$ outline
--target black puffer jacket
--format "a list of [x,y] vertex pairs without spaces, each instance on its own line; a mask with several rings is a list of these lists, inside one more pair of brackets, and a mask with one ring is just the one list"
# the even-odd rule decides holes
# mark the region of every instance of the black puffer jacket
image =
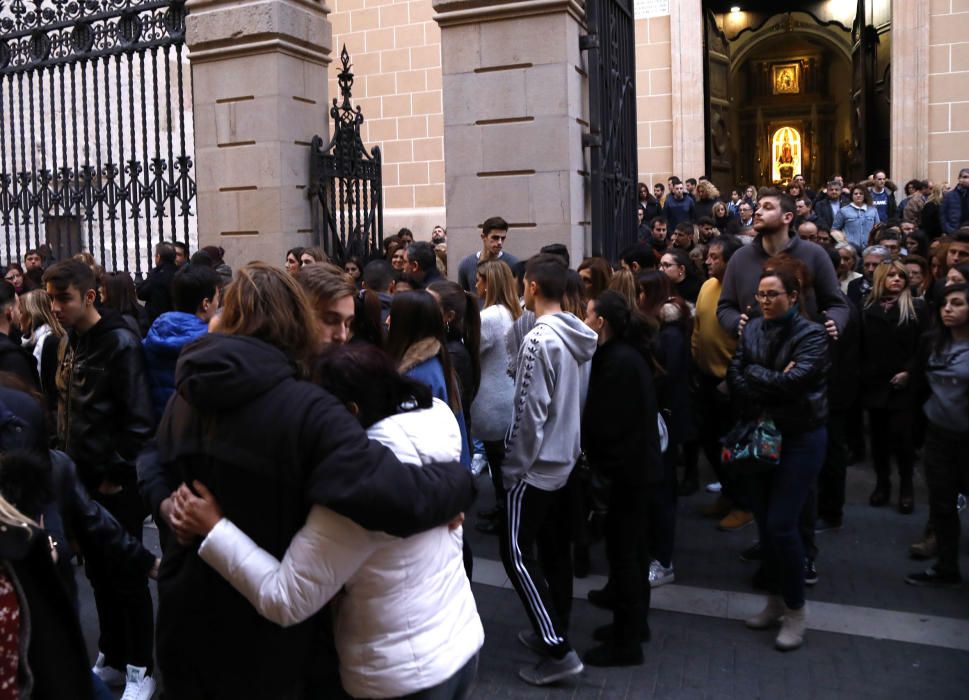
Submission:
[[[214,493],[227,517],[272,555],[281,559],[295,533],[304,525],[310,503],[325,505],[365,527],[404,536],[439,525],[470,505],[472,482],[469,471],[457,463],[416,468],[401,465],[390,451],[369,439],[357,420],[328,391],[298,378],[296,365],[279,349],[255,338],[210,334],[183,348],[176,370],[176,391],[159,425],[157,439],[161,475],[145,474],[152,460],[139,460],[140,477],[156,511],[159,500],[181,483],[198,479]],[[303,698],[308,671],[315,663],[318,618],[284,629],[261,617],[245,598],[196,555],[196,546],[184,547],[167,538],[159,580],[158,657],[169,693],[178,698]]]
[[[768,322],[762,317],[752,319],[744,329],[736,352],[728,368],[727,380],[744,419],[754,419],[764,415],[772,418],[782,433],[796,433],[809,431],[824,425],[828,418],[827,377],[830,364],[828,338],[824,327],[797,314],[787,318]],[[796,365],[789,371],[783,371],[792,361]]]
[[30,352],[5,334],[0,333],[0,371],[9,372],[17,376],[30,386],[36,388],[40,387],[37,364]]
[[117,484],[133,484],[135,479],[135,457],[153,432],[154,420],[146,371],[140,341],[117,312],[104,310],[100,321],[82,335],[72,330],[60,345],[57,385],[61,399],[58,406],[58,444],[76,463],[81,481],[90,489],[95,489],[105,479]]

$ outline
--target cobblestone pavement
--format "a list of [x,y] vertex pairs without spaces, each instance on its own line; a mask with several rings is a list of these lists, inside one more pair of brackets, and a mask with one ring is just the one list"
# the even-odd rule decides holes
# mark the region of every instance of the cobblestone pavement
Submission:
[[[528,624],[515,592],[501,585],[496,539],[473,531],[474,514],[469,514],[467,529],[477,563],[475,578],[495,585],[473,584],[487,635],[473,699],[583,698],[725,698],[749,699],[924,698],[934,700],[969,699],[969,584],[959,590],[930,590],[905,585],[903,575],[925,566],[907,559],[907,546],[920,538],[927,513],[924,485],[918,481],[916,514],[904,517],[891,508],[873,509],[866,502],[874,480],[868,466],[849,468],[848,503],[843,530],[818,535],[820,582],[807,592],[829,620],[842,612],[864,622],[850,633],[809,630],[804,648],[784,655],[772,649],[772,634],[747,631],[734,612],[721,614],[715,606],[701,614],[672,613],[688,591],[702,603],[718,597],[747,598],[754,566],[740,561],[738,554],[757,538],[753,525],[735,533],[718,533],[714,521],[703,519],[697,511],[715,497],[703,492],[681,500],[675,559],[677,582],[657,591],[651,616],[652,640],[645,646],[646,660],[642,666],[622,669],[587,669],[578,679],[548,688],[532,688],[517,679],[517,669],[536,659],[516,641],[516,633]],[[577,582],[570,636],[580,652],[592,647],[591,630],[609,620],[607,614],[585,603],[580,594],[591,585],[599,585],[606,569],[601,544],[592,549],[592,578]],[[97,623],[90,591],[79,570],[82,595],[82,623],[93,655],[96,645]],[[911,637],[910,630],[890,629],[902,619],[905,625],[924,624],[917,643],[885,640],[885,636]],[[969,527],[963,517],[962,571],[969,575]],[[480,480],[482,494],[478,509],[491,506],[491,488],[486,474]],[[157,551],[157,532],[148,527],[145,542]]]

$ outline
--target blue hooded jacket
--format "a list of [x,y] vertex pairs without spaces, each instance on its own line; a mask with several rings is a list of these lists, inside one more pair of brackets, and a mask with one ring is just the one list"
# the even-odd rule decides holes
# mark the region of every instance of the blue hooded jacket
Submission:
[[175,390],[175,370],[177,361],[182,348],[208,332],[208,324],[193,314],[175,311],[163,313],[155,319],[145,339],[142,341],[151,390],[151,397],[156,417],[161,418],[169,399]]

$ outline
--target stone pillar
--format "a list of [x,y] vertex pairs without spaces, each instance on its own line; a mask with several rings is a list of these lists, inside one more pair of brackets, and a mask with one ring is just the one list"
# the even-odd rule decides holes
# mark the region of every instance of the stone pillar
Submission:
[[309,145],[315,133],[325,138],[328,131],[327,72],[331,47],[331,31],[324,0],[188,0],[187,41],[192,70],[195,117],[195,147],[199,245],[219,245],[226,249],[226,260],[234,267],[256,259],[281,265],[287,248],[310,243],[310,207],[306,195],[309,173]]
[[704,33],[702,0],[673,0],[670,4],[670,43],[672,62],[673,174],[683,179],[701,176],[705,171],[704,105],[703,39]]
[[502,216],[511,226],[506,245],[509,252],[520,257],[535,254],[542,245],[555,242],[567,245],[575,265],[584,256],[586,231],[585,174],[582,134],[587,125],[587,80],[579,50],[584,12],[579,0],[534,0],[489,2],[484,0],[434,0],[435,19],[441,27],[446,198],[450,274],[456,276],[458,260],[480,248],[480,225],[489,216]]
[[[929,106],[929,4],[923,0],[892,0],[892,56],[891,61],[892,83],[891,106],[891,177],[901,189],[910,178],[928,178]],[[904,197],[904,191],[895,195],[900,198]]]

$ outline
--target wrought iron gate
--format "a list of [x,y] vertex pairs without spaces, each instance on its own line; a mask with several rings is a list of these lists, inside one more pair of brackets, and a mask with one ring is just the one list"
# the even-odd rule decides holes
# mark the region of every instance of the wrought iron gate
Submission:
[[193,143],[184,64],[186,0],[16,0],[0,4],[0,213],[5,261],[21,260],[26,250],[46,243],[58,259],[87,249],[107,269],[140,273],[149,268],[154,244],[162,240],[194,241],[196,231],[193,207],[196,190],[192,174]]
[[637,163],[635,70],[634,0],[587,0],[586,9],[588,33],[580,46],[588,51],[590,98],[590,133],[587,141],[590,146],[591,156],[592,254],[616,261],[624,248],[637,241]]
[[367,257],[382,244],[383,208],[381,177],[381,151],[376,145],[368,152],[360,136],[360,126],[365,122],[360,107],[353,108],[351,101],[353,78],[349,54],[344,46],[341,52],[342,69],[338,76],[341,98],[334,98],[330,114],[333,119],[333,136],[325,145],[320,135],[312,139],[309,191],[313,208],[313,227],[317,241],[331,257],[341,261],[351,256]]

